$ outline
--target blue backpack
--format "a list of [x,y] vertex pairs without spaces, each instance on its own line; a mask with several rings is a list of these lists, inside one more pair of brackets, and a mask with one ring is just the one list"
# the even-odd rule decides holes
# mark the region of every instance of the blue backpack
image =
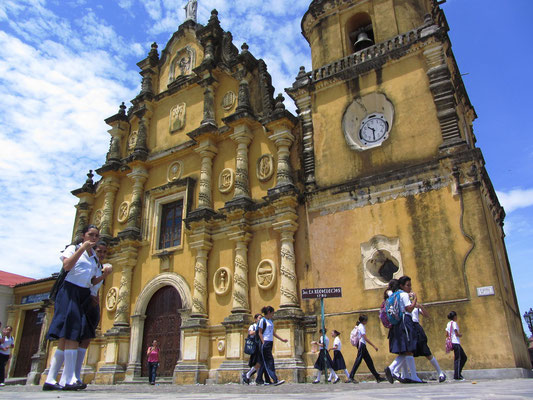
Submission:
[[385,302],[385,309],[387,317],[391,325],[398,325],[403,318],[404,311],[401,311],[400,302],[400,294],[404,292],[402,290],[398,290],[388,297],[388,298]]

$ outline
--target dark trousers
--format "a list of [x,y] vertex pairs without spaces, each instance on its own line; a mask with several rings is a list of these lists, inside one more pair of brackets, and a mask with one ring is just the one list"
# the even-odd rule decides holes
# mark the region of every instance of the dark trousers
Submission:
[[275,384],[278,380],[275,372],[274,359],[272,353],[273,341],[265,341],[260,347],[261,353],[260,351],[261,359],[261,366],[257,374],[258,378],[256,379],[262,379],[263,374],[265,370]]
[[453,344],[454,356],[454,379],[459,379],[463,376],[461,374],[464,366],[467,360],[467,357],[461,345],[459,344]]
[[376,370],[374,366],[373,361],[366,347],[366,344],[360,344],[355,362],[350,373],[350,379],[354,379],[355,374],[357,370],[364,359],[366,364],[370,371],[377,380],[379,378],[379,374]]
[[149,382],[151,383],[155,383],[156,377],[156,373],[158,366],[158,362],[148,362],[149,376]]
[[5,367],[9,359],[9,355],[1,354],[0,355],[0,383],[4,383],[5,379]]

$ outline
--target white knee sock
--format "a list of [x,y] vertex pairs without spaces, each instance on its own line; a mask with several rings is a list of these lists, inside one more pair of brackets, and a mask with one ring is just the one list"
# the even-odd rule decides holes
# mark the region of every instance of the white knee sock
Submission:
[[344,369],[345,374],[348,379],[350,378],[350,375],[347,369]]
[[255,367],[251,367],[251,368],[246,374],[246,378],[249,379],[255,370]]
[[64,352],[64,368],[60,383],[61,386],[65,386],[67,384],[71,384],[75,383],[75,379],[74,372],[75,367],[77,358],[77,353],[78,353],[77,349],[66,349]]
[[57,383],[56,378],[64,360],[64,351],[59,349],[56,349],[51,361],[49,371],[46,379],[46,383],[51,384],[55,384]]
[[334,370],[330,368],[330,376],[329,380],[331,381],[332,379],[337,380],[338,378],[338,376]]
[[321,372],[322,371],[318,370],[316,379],[314,380],[319,381],[320,381],[321,377]]
[[393,362],[389,365],[389,369],[394,373],[395,370],[398,365],[402,363],[405,358],[406,357],[402,355],[398,355]]
[[409,372],[406,361],[404,360],[401,365],[399,365],[400,372],[399,374],[402,379],[408,378],[409,376]]
[[440,367],[438,362],[434,356],[430,361],[431,363],[434,367],[439,375],[440,376],[444,375]]
[[413,356],[406,356],[406,358],[405,359],[410,372],[408,378],[414,381],[421,381],[416,372],[416,366],[415,361]]
[[81,381],[81,371],[83,363],[87,349],[79,347],[78,346],[77,355],[77,356],[75,368],[75,378],[77,381]]

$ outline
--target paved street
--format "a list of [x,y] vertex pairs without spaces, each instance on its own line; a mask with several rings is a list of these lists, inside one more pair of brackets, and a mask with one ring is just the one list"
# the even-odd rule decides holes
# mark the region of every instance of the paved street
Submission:
[[160,385],[152,386],[141,384],[125,384],[109,386],[91,385],[85,390],[80,392],[43,392],[40,386],[7,386],[0,389],[0,398],[19,399],[49,399],[68,398],[91,399],[141,399],[145,400],[169,398],[192,399],[301,399],[311,400],[315,399],[332,398],[339,400],[357,399],[358,400],[383,399],[397,399],[401,397],[412,399],[478,399],[483,400],[498,399],[533,399],[533,379],[514,379],[512,380],[487,380],[438,383],[434,382],[424,385],[409,385],[367,382],[355,385],[340,383],[336,385],[287,384],[276,387],[258,387],[233,384],[223,385],[200,385],[192,386]]

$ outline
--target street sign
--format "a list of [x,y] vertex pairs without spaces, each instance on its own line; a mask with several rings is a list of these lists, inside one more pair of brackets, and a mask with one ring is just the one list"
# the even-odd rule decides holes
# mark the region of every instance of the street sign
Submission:
[[302,289],[302,299],[325,298],[342,297],[342,287],[334,287],[332,288],[320,288]]

